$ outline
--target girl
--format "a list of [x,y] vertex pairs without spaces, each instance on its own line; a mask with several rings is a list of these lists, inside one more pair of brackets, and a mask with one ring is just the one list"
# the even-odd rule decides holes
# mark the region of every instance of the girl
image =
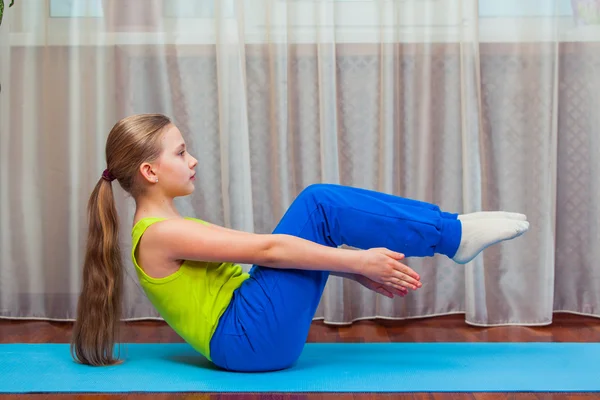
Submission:
[[[193,193],[197,161],[187,150],[181,134],[166,116],[153,114],[132,116],[117,122],[108,136],[106,147],[107,168],[93,190],[88,205],[89,232],[83,272],[83,287],[79,299],[71,346],[73,358],[82,363],[96,366],[116,364],[119,360],[113,354],[121,309],[123,264],[120,255],[117,218],[111,181],[117,179],[124,190],[131,194],[136,203],[132,232],[132,261],[144,292],[165,321],[191,346],[221,368],[236,371],[270,371],[290,367],[301,353],[313,318],[329,275],[333,274],[356,280],[369,288],[387,296],[404,295],[421,287],[420,276],[400,261],[406,256],[432,256],[438,252],[460,263],[467,263],[488,246],[523,234],[530,227],[524,215],[504,212],[486,212],[460,215],[443,212],[435,205],[366,190],[335,185],[317,184],[304,189],[286,212],[272,234],[254,234],[219,227],[198,219],[180,216],[174,205],[174,198]],[[241,263],[254,264],[249,273],[242,271]],[[343,244],[363,250],[338,248]]]

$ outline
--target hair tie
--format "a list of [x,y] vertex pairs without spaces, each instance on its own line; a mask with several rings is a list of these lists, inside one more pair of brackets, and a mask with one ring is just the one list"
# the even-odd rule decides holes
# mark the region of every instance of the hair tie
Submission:
[[107,181],[111,182],[116,179],[116,177],[110,173],[111,172],[107,169],[105,169],[102,174],[102,179],[106,180]]

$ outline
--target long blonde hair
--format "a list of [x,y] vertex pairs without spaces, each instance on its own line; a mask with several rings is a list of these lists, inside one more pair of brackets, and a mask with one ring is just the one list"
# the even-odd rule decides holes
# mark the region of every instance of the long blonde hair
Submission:
[[[96,366],[112,365],[120,362],[113,352],[118,333],[121,314],[123,283],[123,265],[118,238],[119,226],[112,185],[108,179],[100,178],[90,196],[87,209],[89,225],[86,250],[83,268],[83,286],[78,301],[76,321],[74,325],[71,343],[71,353],[74,359],[84,364]],[[109,179],[117,179],[122,188],[134,197],[140,195],[143,189],[139,183],[139,166],[144,162],[153,162],[160,156],[162,149],[160,141],[161,131],[172,122],[168,117],[158,114],[143,114],[128,117],[117,122],[109,134],[106,145],[107,170],[113,175]]]

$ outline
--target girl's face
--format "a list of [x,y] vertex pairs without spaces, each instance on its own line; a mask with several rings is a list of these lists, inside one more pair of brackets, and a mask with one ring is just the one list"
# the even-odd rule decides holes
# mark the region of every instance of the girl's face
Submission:
[[[189,195],[194,191],[195,173],[194,169],[198,162],[187,150],[183,137],[175,125],[169,125],[165,130],[161,141],[163,150],[159,158],[150,172],[155,174],[150,177],[150,182],[154,181],[156,186],[166,195],[170,197],[176,197]],[[155,182],[157,177],[159,182]]]

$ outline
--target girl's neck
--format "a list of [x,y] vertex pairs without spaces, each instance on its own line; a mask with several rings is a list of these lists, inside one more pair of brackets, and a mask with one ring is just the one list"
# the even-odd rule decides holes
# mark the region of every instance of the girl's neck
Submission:
[[136,200],[136,210],[134,220],[136,221],[142,218],[149,217],[172,218],[177,218],[181,216],[174,203],[173,198],[163,198],[159,199],[155,198],[141,198]]

